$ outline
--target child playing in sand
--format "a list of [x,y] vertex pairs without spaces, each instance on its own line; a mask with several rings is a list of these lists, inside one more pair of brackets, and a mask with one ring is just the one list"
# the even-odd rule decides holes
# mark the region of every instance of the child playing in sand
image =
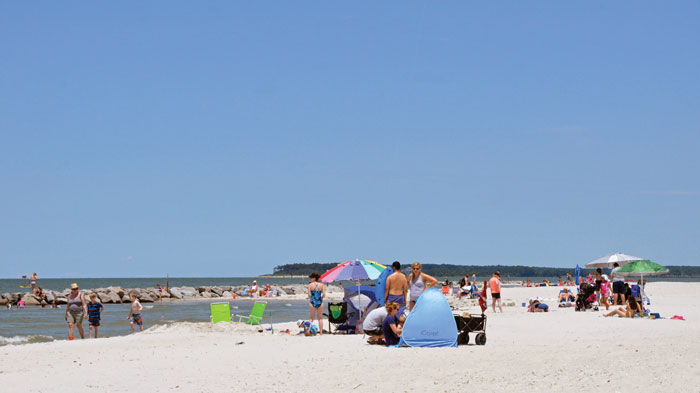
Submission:
[[143,310],[143,307],[137,298],[136,293],[132,291],[129,295],[131,300],[131,305],[127,319],[130,320],[130,324],[132,332],[132,334],[135,333],[135,329],[134,324],[138,325],[140,331],[143,331],[143,323],[141,315],[141,311]]
[[[89,301],[87,304],[88,317],[89,325],[89,338],[97,338],[98,332],[98,328],[100,325],[100,315],[104,307],[97,299],[97,295],[94,293],[89,294]],[[94,329],[94,335],[92,334]]]
[[316,324],[314,324],[310,321],[306,321],[300,320],[297,323],[298,327],[303,328],[305,332],[303,332],[305,336],[314,336],[318,334],[319,334],[319,330]]

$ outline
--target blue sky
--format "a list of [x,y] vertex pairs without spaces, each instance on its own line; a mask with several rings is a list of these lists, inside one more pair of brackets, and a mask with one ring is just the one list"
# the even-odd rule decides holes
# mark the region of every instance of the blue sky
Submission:
[[700,265],[700,51],[700,5],[696,2],[598,2],[582,4],[555,2],[440,2],[372,2],[345,4],[338,2],[166,2],[124,4],[62,2],[4,3],[0,23],[0,277],[14,277],[36,271],[42,276],[242,276],[271,272],[275,265],[297,262],[331,262],[359,258],[406,262],[572,266],[619,250],[670,265]]

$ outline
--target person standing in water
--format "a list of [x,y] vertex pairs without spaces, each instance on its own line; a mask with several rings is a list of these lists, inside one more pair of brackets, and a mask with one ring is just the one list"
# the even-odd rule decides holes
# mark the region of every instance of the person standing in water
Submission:
[[393,272],[386,280],[385,291],[384,298],[385,302],[394,302],[402,306],[406,306],[406,301],[405,301],[407,293],[408,285],[406,277],[400,272],[401,266],[400,262],[396,261],[392,263]]
[[127,318],[130,322],[130,326],[133,334],[135,333],[135,328],[134,324],[138,325],[140,331],[143,331],[143,320],[141,314],[143,307],[139,301],[136,292],[131,291],[129,295],[131,303],[129,311]]
[[309,277],[311,281],[308,285],[307,290],[307,294],[310,300],[309,311],[310,309],[310,321],[312,324],[314,319],[318,319],[319,335],[323,335],[323,321],[322,306],[326,290],[324,284],[319,282],[320,275],[316,272],[314,272]]
[[73,340],[74,338],[73,332],[75,327],[77,326],[81,339],[84,339],[84,331],[82,325],[82,320],[87,318],[88,315],[86,302],[83,295],[79,290],[77,283],[72,283],[70,287],[71,291],[68,297],[65,315],[65,319],[68,324],[69,330],[69,340]]
[[438,283],[435,278],[425,273],[422,273],[422,265],[418,262],[414,262],[412,265],[412,271],[407,278],[410,290],[410,299],[409,310],[412,310],[419,296],[426,290],[434,286]]

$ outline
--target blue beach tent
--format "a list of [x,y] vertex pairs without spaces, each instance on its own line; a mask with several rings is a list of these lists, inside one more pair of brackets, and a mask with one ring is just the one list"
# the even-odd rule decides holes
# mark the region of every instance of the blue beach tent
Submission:
[[399,346],[423,347],[457,347],[457,340],[458,332],[456,323],[452,311],[446,298],[439,290],[432,288],[423,293],[417,300],[413,309],[409,314],[404,324],[403,331],[400,339]]

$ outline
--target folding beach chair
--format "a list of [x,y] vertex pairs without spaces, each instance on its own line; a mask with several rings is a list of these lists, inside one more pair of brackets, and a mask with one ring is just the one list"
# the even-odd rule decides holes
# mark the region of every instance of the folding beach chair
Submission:
[[[246,316],[240,315],[234,315],[234,317],[239,319],[235,322],[250,324],[248,325],[257,325],[261,324],[266,307],[267,302],[261,301],[256,301],[253,306],[250,315]],[[243,320],[248,319],[245,321]]]
[[[332,334],[336,334],[340,331],[345,331],[346,334],[350,330],[355,328],[347,325],[348,319],[348,306],[347,302],[332,303],[328,302],[328,314],[324,314],[328,317],[329,325],[329,332]],[[334,331],[333,327],[335,327],[335,331]],[[341,325],[345,324],[345,326]]]
[[219,303],[211,303],[210,308],[211,312],[210,316],[212,323],[225,322],[231,322],[231,317],[230,306],[228,302],[221,302]]

